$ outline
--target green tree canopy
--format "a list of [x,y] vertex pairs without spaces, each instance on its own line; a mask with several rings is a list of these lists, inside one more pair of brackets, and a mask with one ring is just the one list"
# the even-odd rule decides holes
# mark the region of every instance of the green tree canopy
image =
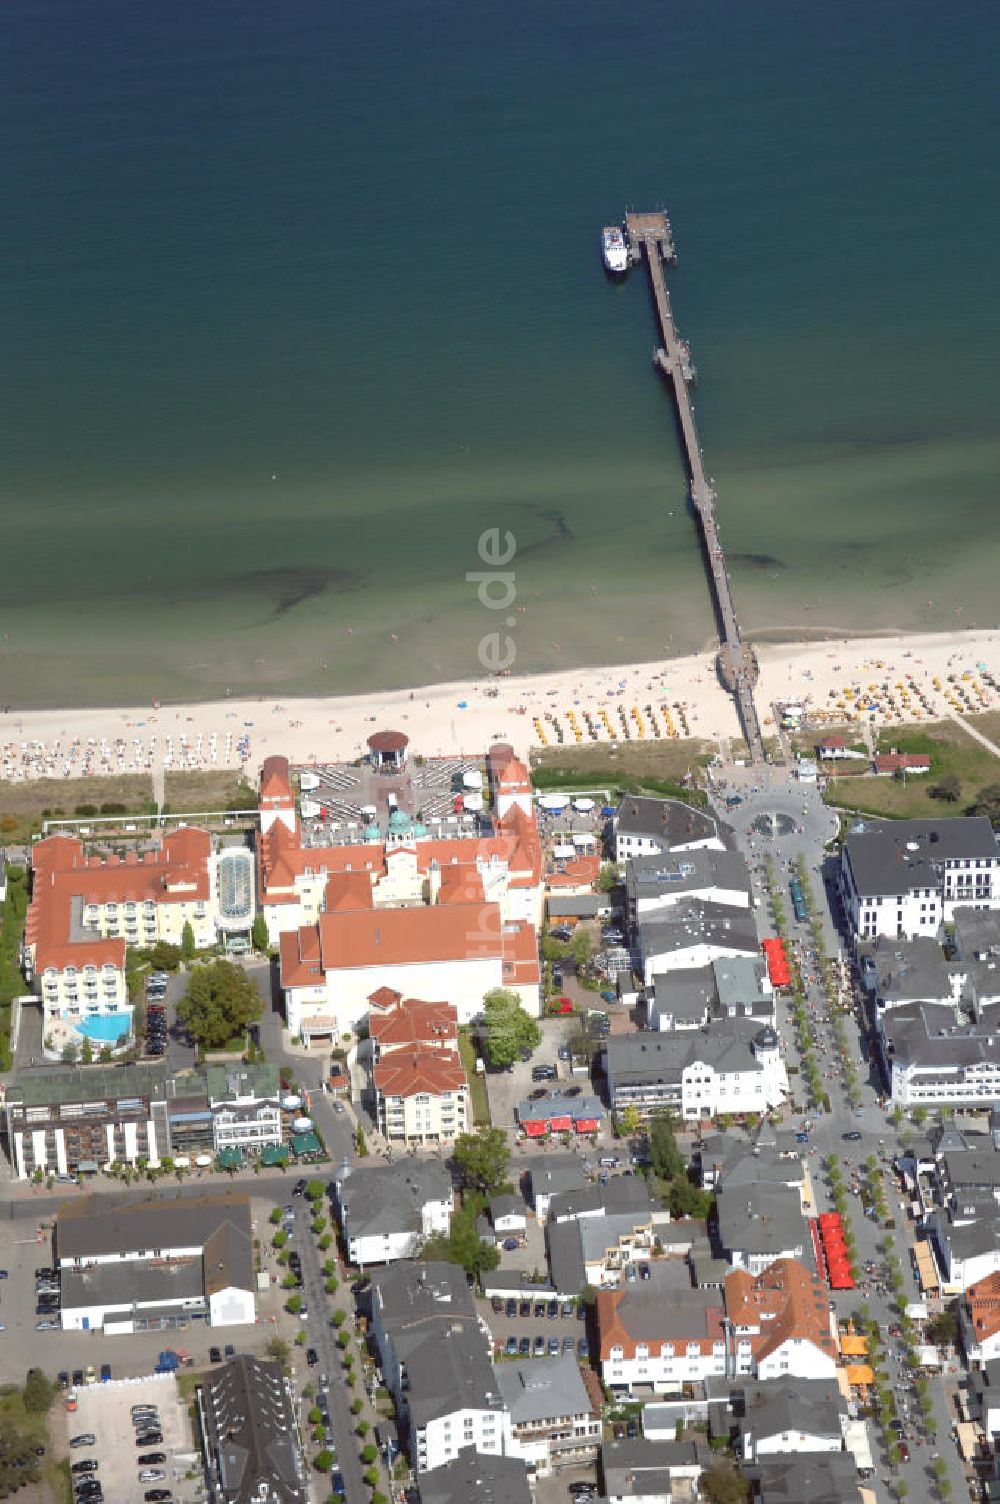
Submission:
[[534,1050],[540,1042],[541,1034],[538,1024],[522,1007],[516,994],[508,989],[498,988],[490,991],[484,997],[485,1031],[483,1051],[488,1064],[494,1069],[505,1068],[519,1058],[523,1050]]
[[196,944],[194,931],[189,921],[186,920],[182,928],[181,943],[181,948],[182,954],[185,960],[189,960],[193,958],[196,952]]
[[746,1480],[731,1463],[721,1460],[715,1463],[700,1475],[701,1496],[712,1504],[745,1504],[749,1497],[749,1486]]
[[187,993],[177,1007],[178,1019],[197,1043],[207,1048],[219,1048],[244,1031],[250,1023],[258,1019],[261,1013],[261,1000],[252,982],[240,967],[226,960],[219,960],[210,965],[196,968],[192,974]]
[[649,1136],[650,1164],[655,1174],[666,1181],[685,1174],[686,1166],[684,1158],[676,1143],[673,1121],[668,1114],[658,1114],[650,1121]]
[[953,1303],[946,1308],[935,1314],[927,1321],[925,1330],[928,1341],[938,1346],[947,1347],[957,1345],[959,1330],[959,1322],[955,1304]]
[[633,1104],[628,1104],[618,1115],[618,1125],[622,1134],[627,1137],[632,1137],[640,1130],[642,1119],[638,1107]]
[[459,1134],[454,1143],[453,1158],[466,1187],[488,1196],[494,1193],[507,1179],[510,1154],[506,1136],[502,1129],[482,1126],[475,1134]]
[[23,1394],[23,1402],[26,1411],[33,1413],[46,1413],[50,1408],[55,1392],[55,1386],[42,1370],[32,1367],[27,1373]]
[[483,1273],[496,1268],[499,1262],[499,1254],[493,1239],[486,1241],[481,1238],[476,1225],[479,1208],[475,1197],[452,1216],[450,1232],[435,1234],[426,1239],[420,1254],[421,1259],[428,1262],[439,1261],[459,1264],[467,1274],[478,1277]]
[[251,930],[251,942],[254,950],[260,952],[266,951],[269,947],[270,940],[267,922],[263,915],[258,913],[254,918]]

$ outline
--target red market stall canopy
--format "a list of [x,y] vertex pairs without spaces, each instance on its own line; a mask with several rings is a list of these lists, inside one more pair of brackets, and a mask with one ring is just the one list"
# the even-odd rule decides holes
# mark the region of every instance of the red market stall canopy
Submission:
[[766,958],[770,983],[775,987],[788,987],[792,981],[783,942],[780,938],[771,938],[763,941],[762,946]]
[[545,1135],[548,1130],[548,1125],[546,1120],[534,1120],[522,1123],[521,1125],[526,1135],[530,1137],[540,1137]]
[[597,1119],[578,1119],[575,1123],[575,1128],[578,1133],[593,1133],[598,1131],[599,1127],[599,1123]]
[[557,1132],[568,1132],[572,1130],[572,1118],[569,1116],[553,1116],[549,1121],[550,1131]]
[[835,1227],[842,1230],[842,1225],[839,1213],[835,1212],[822,1213],[818,1219],[821,1230]]

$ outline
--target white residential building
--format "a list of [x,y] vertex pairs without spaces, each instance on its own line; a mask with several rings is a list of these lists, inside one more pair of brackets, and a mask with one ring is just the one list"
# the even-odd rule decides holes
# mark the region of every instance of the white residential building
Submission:
[[696,809],[679,801],[627,794],[620,802],[614,821],[615,859],[620,865],[635,857],[668,853],[682,853],[700,850],[721,851],[725,849],[718,822],[709,812]]
[[845,839],[841,859],[840,885],[844,906],[856,939],[936,937],[943,923],[951,922],[957,907],[1000,909],[1000,855],[991,823],[985,816],[949,819],[895,821],[851,831]]
[[441,1161],[406,1159],[392,1165],[344,1165],[334,1176],[335,1196],[349,1262],[361,1268],[416,1257],[424,1240],[437,1233],[448,1234],[453,1210],[453,1191],[450,1175]]
[[616,1113],[633,1104],[645,1115],[669,1108],[689,1120],[724,1114],[761,1114],[782,1103],[789,1088],[777,1034],[768,1024],[726,1019],[707,1029],[635,1034],[608,1038],[606,1050],[606,1071],[611,1104]]

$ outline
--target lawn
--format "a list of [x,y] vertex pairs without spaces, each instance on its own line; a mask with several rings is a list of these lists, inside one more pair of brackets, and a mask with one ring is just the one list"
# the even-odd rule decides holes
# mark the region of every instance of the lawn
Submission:
[[683,779],[688,775],[698,780],[702,769],[714,754],[713,744],[701,739],[618,744],[616,749],[603,745],[548,748],[533,751],[531,755],[532,780],[537,789],[574,789],[644,791],[685,798],[694,803],[702,803],[704,798],[700,789],[683,787]]
[[489,1126],[491,1122],[485,1076],[476,1072],[476,1047],[467,1031],[459,1030],[459,1051],[462,1063],[468,1077],[470,1088],[470,1097],[474,1126],[482,1125]]
[[240,771],[234,768],[196,771],[168,771],[165,775],[165,802],[168,809],[179,814],[257,808],[257,794],[246,783]]
[[112,806],[104,812],[111,814],[141,814],[153,811],[151,776],[147,774],[124,774],[119,776],[66,779],[41,779],[23,783],[0,783],[0,839],[12,844],[27,840],[31,833],[39,829],[44,818],[84,818],[101,814],[103,806]]
[[[931,773],[907,776],[905,783],[892,777],[865,776],[831,780],[826,793],[827,802],[838,807],[894,818],[937,818],[961,815],[974,803],[981,790],[1000,781],[1000,760],[955,723],[947,721],[916,728],[891,728],[881,733],[878,750],[930,754]],[[1000,741],[1000,714],[977,717],[973,723],[986,735]],[[935,797],[932,791],[942,780],[952,778],[958,781],[959,795],[956,801]]]

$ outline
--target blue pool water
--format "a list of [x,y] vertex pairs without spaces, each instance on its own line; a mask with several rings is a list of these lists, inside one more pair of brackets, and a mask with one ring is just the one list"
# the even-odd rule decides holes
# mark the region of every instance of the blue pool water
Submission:
[[115,1043],[120,1037],[131,1033],[131,1010],[86,1019],[76,1025],[77,1031],[88,1038],[103,1043]]

